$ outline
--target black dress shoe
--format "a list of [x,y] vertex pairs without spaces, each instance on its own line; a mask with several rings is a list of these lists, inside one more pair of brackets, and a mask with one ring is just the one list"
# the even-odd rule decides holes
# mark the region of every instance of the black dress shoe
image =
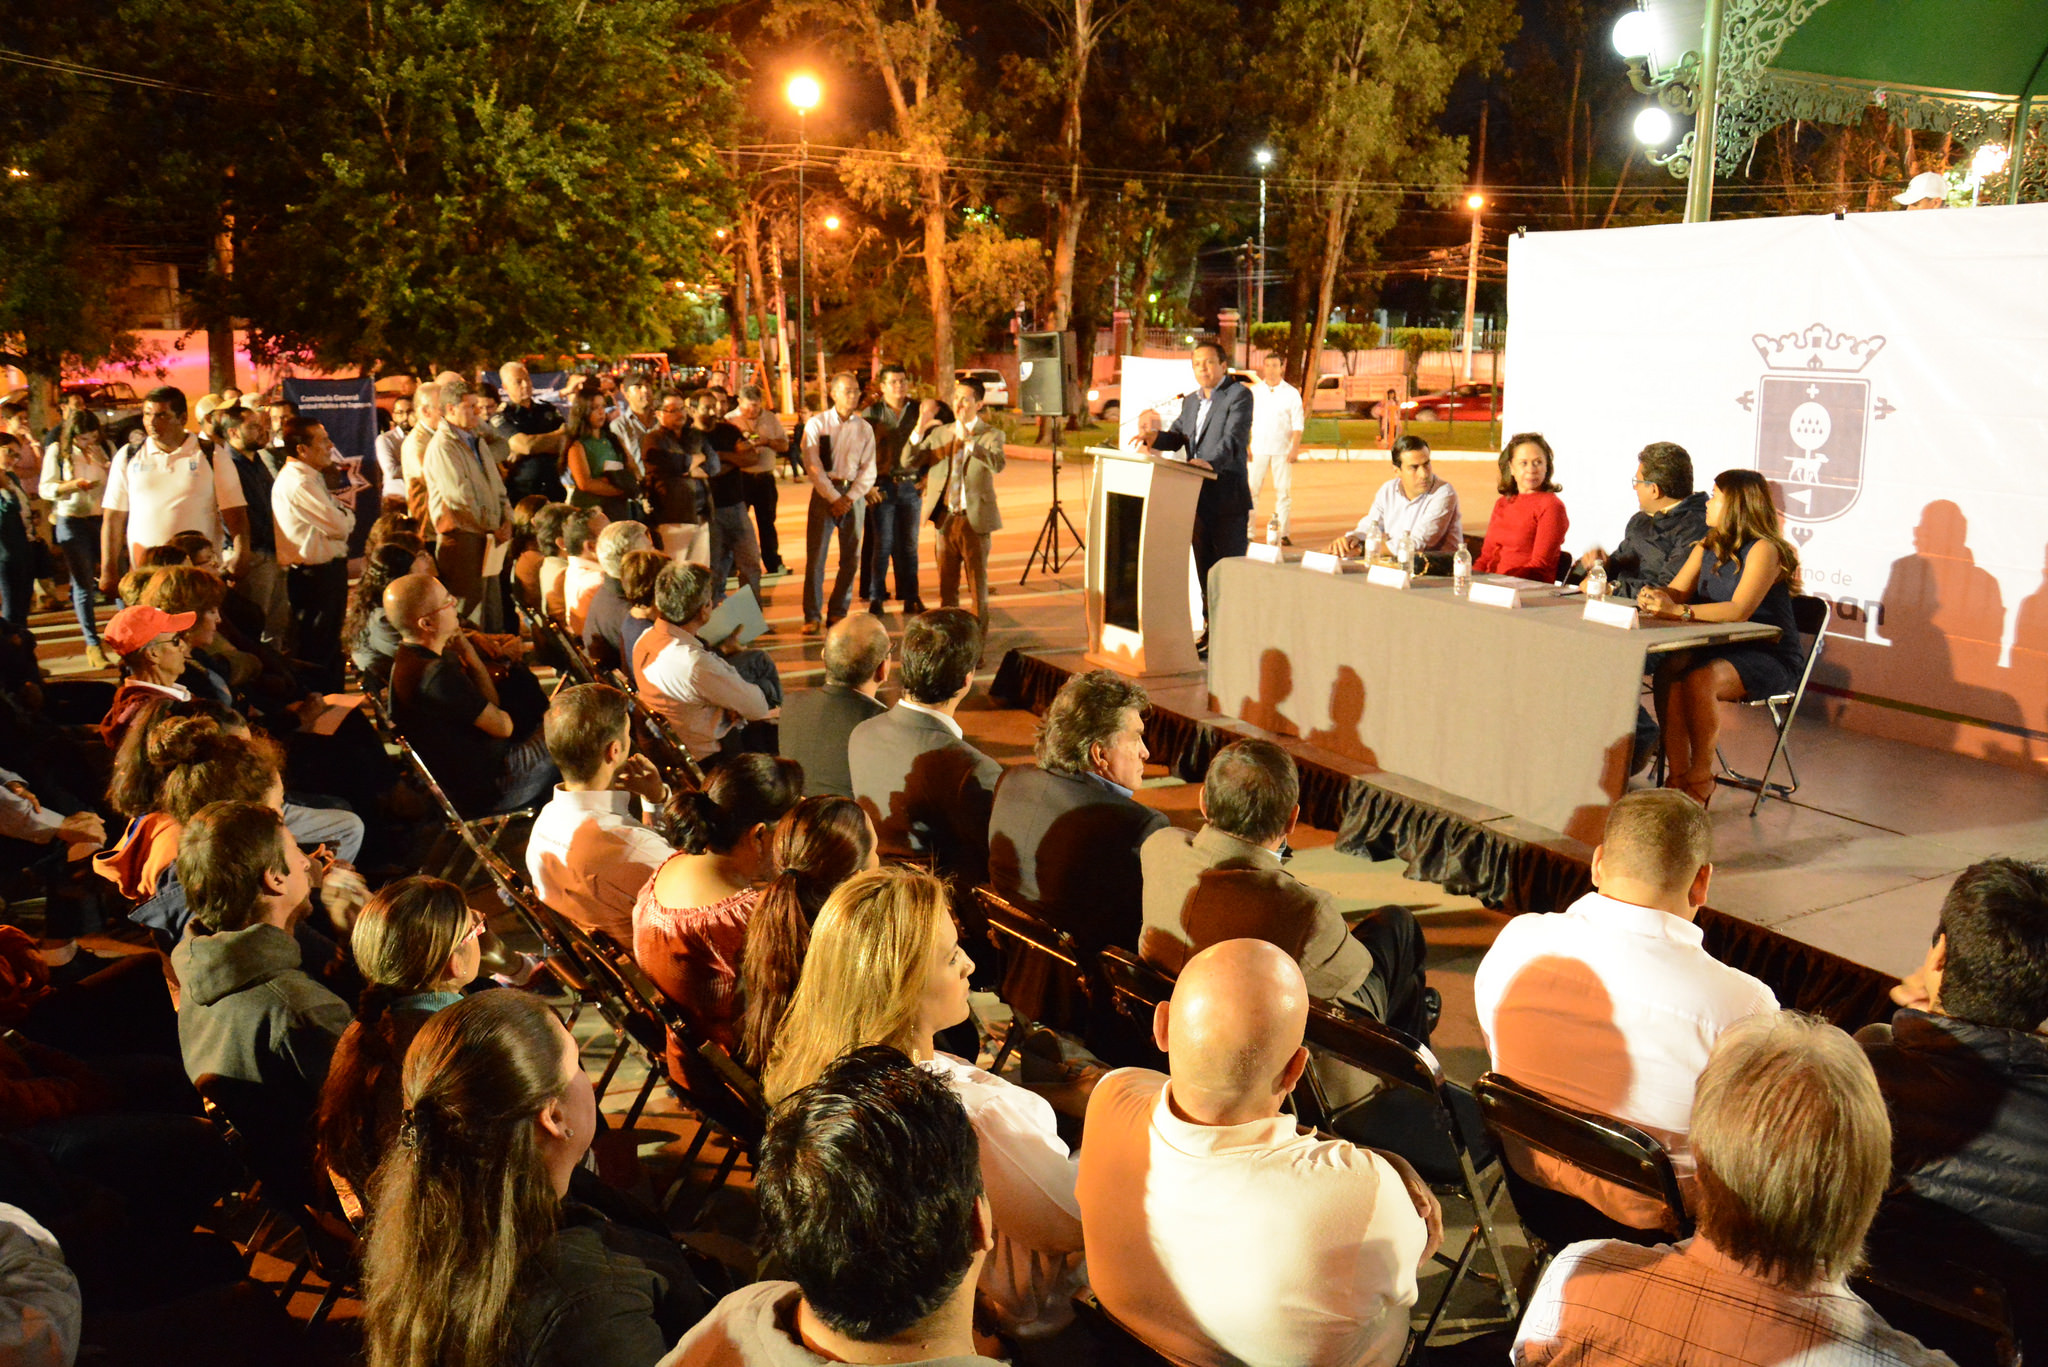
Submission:
[[868,603],[866,610],[871,614],[879,617],[886,613],[886,603],[881,600],[873,600]]
[[906,617],[920,615],[928,610],[920,600],[913,600],[903,605],[903,612]]

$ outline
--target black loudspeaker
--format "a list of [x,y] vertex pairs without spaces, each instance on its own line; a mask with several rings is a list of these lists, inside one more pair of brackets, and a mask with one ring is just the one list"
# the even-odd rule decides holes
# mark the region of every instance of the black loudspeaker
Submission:
[[1069,414],[1069,396],[1073,389],[1074,338],[1072,333],[1045,332],[1031,333],[1019,334],[1019,384],[1018,411],[1021,416],[1033,417],[1046,416],[1063,417]]

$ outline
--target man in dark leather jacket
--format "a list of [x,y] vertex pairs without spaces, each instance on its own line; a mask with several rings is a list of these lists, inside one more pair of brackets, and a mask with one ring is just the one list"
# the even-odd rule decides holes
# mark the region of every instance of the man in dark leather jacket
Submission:
[[2037,1353],[2048,1351],[2048,1308],[2039,1292],[2048,1281],[2048,1038],[2037,1029],[2048,1016],[2048,866],[2003,858],[1979,862],[1959,874],[1942,907],[1939,931],[1923,967],[1892,994],[1902,1007],[1890,1022],[1860,1032],[1894,1125],[1894,1178],[1875,1235],[1881,1265],[1886,1245],[1904,1246],[1915,1261],[1930,1257],[1962,1264],[2003,1281],[2024,1343],[2030,1338]]

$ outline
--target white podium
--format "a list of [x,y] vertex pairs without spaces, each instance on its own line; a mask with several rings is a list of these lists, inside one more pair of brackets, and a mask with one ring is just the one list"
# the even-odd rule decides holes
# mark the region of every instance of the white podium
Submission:
[[1214,473],[1174,459],[1108,447],[1090,447],[1096,460],[1089,505],[1085,585],[1089,635],[1086,658],[1092,663],[1138,678],[1197,673],[1201,670],[1190,612],[1192,527],[1202,483],[1215,479]]

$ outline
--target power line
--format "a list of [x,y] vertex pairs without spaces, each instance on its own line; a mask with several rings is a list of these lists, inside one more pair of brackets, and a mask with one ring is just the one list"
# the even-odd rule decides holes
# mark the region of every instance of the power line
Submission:
[[0,60],[54,73],[74,76],[86,79],[240,103],[261,103],[250,98],[97,67],[0,48]]

